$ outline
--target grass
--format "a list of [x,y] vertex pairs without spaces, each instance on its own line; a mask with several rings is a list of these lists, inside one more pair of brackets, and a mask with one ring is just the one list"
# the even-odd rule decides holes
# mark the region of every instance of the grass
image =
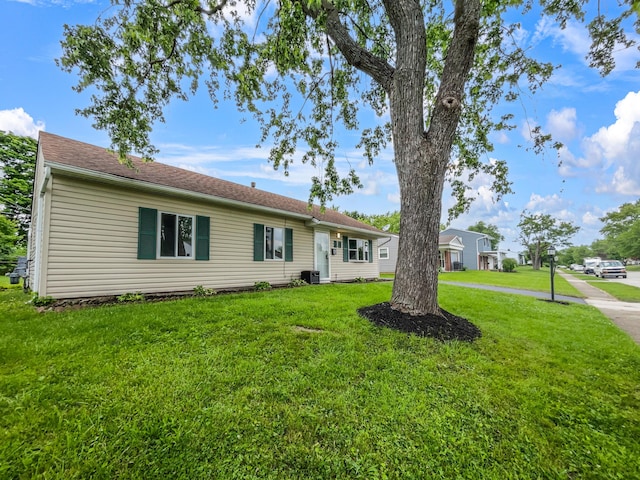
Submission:
[[27,297],[16,289],[0,292],[0,478],[271,478],[275,479],[378,478],[453,478],[476,479],[541,478],[640,478],[640,348],[592,306],[558,305],[529,298],[447,285],[438,287],[443,308],[474,321],[484,334],[475,344],[443,343],[375,327],[355,314],[358,307],[388,300],[392,283],[384,283],[323,285],[157,303],[119,305],[91,309],[39,314],[25,304]]
[[608,293],[620,301],[627,302],[636,303],[640,302],[640,288],[634,286],[616,282],[612,282],[607,279],[596,277],[593,275],[587,275],[582,273],[565,270],[564,273],[569,273]]
[[588,283],[608,293],[621,301],[628,302],[634,302],[632,303],[640,302],[640,289],[631,285],[615,282],[611,282],[605,279],[589,279]]
[[[537,271],[528,266],[518,266],[516,271],[511,273],[483,270],[470,270],[459,272],[450,272],[442,273],[438,276],[441,281],[465,283],[471,283],[537,291],[550,291],[550,273],[547,267]],[[557,294],[578,297],[584,297],[575,287],[558,275],[554,276],[554,289]]]
[[4,275],[0,275],[0,288],[21,288],[22,284],[22,280],[20,281],[20,285],[11,285],[10,283],[10,279],[9,277]]

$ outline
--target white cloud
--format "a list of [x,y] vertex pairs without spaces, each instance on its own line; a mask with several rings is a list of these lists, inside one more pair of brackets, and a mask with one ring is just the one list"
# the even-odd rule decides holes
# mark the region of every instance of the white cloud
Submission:
[[640,196],[640,127],[640,91],[629,93],[617,103],[614,110],[615,122],[607,126],[602,126],[597,132],[590,136],[582,139],[581,144],[582,155],[578,157],[574,155],[566,148],[562,148],[559,153],[561,162],[560,173],[563,177],[573,177],[583,174],[592,176],[596,174],[598,180],[597,193],[614,193],[631,196]]
[[[554,20],[547,17],[543,17],[538,21],[533,39],[534,43],[539,43],[547,38],[551,38],[556,45],[560,45],[565,52],[569,52],[577,56],[584,65],[588,65],[588,61],[586,57],[589,52],[590,46],[592,42],[589,34],[587,28],[583,25],[575,21],[568,21],[565,28],[561,28]],[[613,55],[615,62],[615,67],[614,71],[630,71],[635,70],[636,64],[640,59],[640,55],[636,47],[626,48],[621,44],[617,43],[613,50]],[[638,36],[628,31],[627,36],[636,41],[639,40]]]
[[582,216],[582,223],[585,225],[592,226],[599,225],[600,223],[599,216],[595,214],[592,212],[585,212]]
[[553,211],[553,216],[559,220],[562,221],[575,223],[577,217],[576,216],[573,210],[569,210],[569,209],[564,208],[554,212]]
[[525,209],[537,214],[538,212],[545,213],[555,212],[560,211],[565,201],[556,194],[544,196],[539,195],[533,192],[530,196],[529,202],[525,205]]
[[494,142],[498,144],[508,144],[509,142],[509,136],[503,131],[499,131],[501,132],[496,132],[492,134],[494,138]]
[[575,108],[564,108],[560,111],[552,110],[548,115],[545,131],[553,135],[554,140],[558,140],[562,142],[568,142],[574,139],[578,133],[578,129],[576,123],[577,116]]
[[629,92],[626,97],[617,103],[614,112],[616,119],[615,123],[607,127],[603,127],[595,134],[590,139],[597,144],[602,148],[603,154],[606,158],[615,158],[624,155],[628,149],[629,142],[632,140],[631,132],[637,125],[640,120],[640,91],[636,92]]
[[601,192],[614,192],[625,195],[639,195],[640,189],[640,138],[640,91],[629,93],[617,103],[614,112],[616,119],[615,123],[607,127],[603,127],[587,140],[591,145],[593,154],[600,156],[604,168],[613,167],[614,171],[608,182],[602,182],[597,189]]
[[549,83],[556,86],[572,88],[581,87],[579,88],[585,87],[585,82],[582,78],[582,75],[570,67],[564,68],[555,70],[550,79]]
[[398,192],[394,192],[396,193],[391,193],[387,194],[387,200],[391,202],[399,205],[400,203],[400,193]]
[[240,146],[232,148],[213,146],[192,146],[180,144],[160,144],[159,148],[161,152],[160,159],[165,163],[173,165],[200,165],[210,163],[236,162],[241,161],[254,160],[267,161],[269,154],[269,148],[260,148],[245,146]]
[[636,174],[633,177],[627,174],[624,167],[620,166],[615,172],[609,184],[602,184],[595,189],[599,193],[613,192],[624,195],[633,196],[640,196],[640,188],[639,179]]
[[566,23],[566,27],[563,29],[557,24],[552,25],[549,30],[550,35],[553,37],[554,41],[562,46],[563,50],[573,53],[583,59],[589,51],[589,47],[591,43],[587,29],[583,26],[571,21]]
[[42,121],[35,121],[30,115],[25,112],[23,108],[16,108],[11,110],[0,110],[0,130],[13,133],[15,135],[31,137],[37,139],[39,130],[45,130],[45,123]]

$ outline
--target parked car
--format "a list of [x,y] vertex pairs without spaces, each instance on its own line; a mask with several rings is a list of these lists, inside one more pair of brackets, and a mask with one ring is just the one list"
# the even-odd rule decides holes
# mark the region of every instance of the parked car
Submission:
[[627,278],[627,274],[626,270],[624,266],[620,261],[616,260],[604,260],[597,264],[594,268],[594,272],[597,278],[598,277],[604,278],[609,277],[618,277]]
[[579,264],[572,264],[571,266],[571,270],[578,272],[584,272],[584,266]]
[[584,267],[583,273],[587,274],[591,274],[595,273],[595,267],[601,262],[593,261],[586,261]]

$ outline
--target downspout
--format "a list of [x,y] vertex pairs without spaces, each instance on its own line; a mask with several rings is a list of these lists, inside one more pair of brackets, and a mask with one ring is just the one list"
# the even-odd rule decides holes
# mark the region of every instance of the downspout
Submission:
[[38,207],[38,212],[35,235],[35,252],[33,266],[33,279],[31,287],[35,292],[40,286],[40,280],[42,269],[42,254],[43,242],[44,214],[46,209],[44,205],[46,190],[51,177],[51,167],[45,167],[43,182],[39,190]]
[[378,248],[379,248],[385,245],[385,244],[390,242],[391,238],[392,237],[387,237],[386,241],[384,243],[380,243],[378,244]]

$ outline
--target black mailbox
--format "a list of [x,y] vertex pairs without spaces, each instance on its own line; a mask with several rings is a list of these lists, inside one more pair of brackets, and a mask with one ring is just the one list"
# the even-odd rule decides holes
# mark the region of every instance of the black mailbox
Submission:
[[305,281],[309,284],[319,284],[319,271],[313,271],[309,270],[307,271],[302,271],[301,274],[301,279]]

